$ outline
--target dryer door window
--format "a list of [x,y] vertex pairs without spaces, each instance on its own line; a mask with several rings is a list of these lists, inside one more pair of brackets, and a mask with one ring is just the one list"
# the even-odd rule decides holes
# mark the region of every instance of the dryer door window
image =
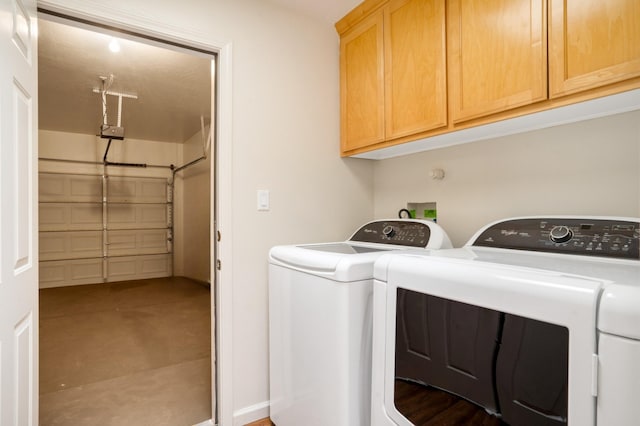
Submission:
[[[502,425],[527,425],[542,426],[567,424],[568,358],[569,333],[567,328],[494,310],[429,295],[398,287],[396,303],[395,382],[394,404],[397,410],[416,425],[426,423],[437,417],[459,415],[453,407],[462,397],[464,410],[469,411],[468,400],[479,408],[474,416],[485,416],[485,424]],[[407,397],[415,398],[421,390],[415,386],[421,386],[424,397],[419,408],[408,403]],[[443,409],[434,409],[439,403]]]

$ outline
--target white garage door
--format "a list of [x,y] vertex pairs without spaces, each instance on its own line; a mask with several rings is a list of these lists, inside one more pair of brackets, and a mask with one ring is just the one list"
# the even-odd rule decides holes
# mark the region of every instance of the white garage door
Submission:
[[105,179],[100,175],[49,173],[42,172],[39,176],[39,197],[40,281],[40,288],[172,276],[171,238],[172,217],[171,192],[166,178],[133,177],[111,176]]

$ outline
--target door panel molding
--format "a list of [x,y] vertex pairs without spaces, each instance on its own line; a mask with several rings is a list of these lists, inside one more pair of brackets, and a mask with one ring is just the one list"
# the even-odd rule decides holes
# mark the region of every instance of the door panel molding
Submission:
[[14,348],[15,352],[13,369],[14,373],[14,389],[16,425],[33,425],[33,408],[36,396],[33,387],[33,380],[35,360],[34,345],[33,316],[33,312],[29,312],[14,328]]
[[21,0],[13,0],[13,16],[12,39],[16,47],[20,52],[28,63],[30,65],[32,65],[32,34],[29,15],[27,9],[24,5]]
[[14,274],[17,275],[32,267],[32,230],[29,225],[33,223],[32,204],[34,196],[31,178],[31,147],[33,143],[32,127],[33,123],[33,99],[27,90],[14,76],[13,87],[14,133],[14,137],[11,141],[14,158],[14,164],[11,179],[14,183],[14,208],[15,220],[14,231],[15,235],[14,258]]

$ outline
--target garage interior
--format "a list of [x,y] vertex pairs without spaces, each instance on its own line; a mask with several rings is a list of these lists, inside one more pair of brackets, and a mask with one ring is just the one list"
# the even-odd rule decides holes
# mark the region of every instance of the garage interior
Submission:
[[212,151],[210,133],[214,55],[127,36],[43,15],[39,21],[39,238],[40,278],[40,425],[105,424],[195,424],[212,418],[211,339],[211,201]]

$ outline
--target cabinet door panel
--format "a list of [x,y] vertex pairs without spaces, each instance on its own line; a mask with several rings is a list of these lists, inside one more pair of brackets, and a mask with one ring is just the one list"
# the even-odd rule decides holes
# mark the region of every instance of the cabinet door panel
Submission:
[[448,47],[451,113],[454,123],[492,114],[546,99],[547,87],[546,2],[542,0],[453,0],[448,3]]
[[384,140],[384,86],[383,63],[383,15],[380,11],[363,21],[341,38],[340,48],[341,54],[341,140],[343,152],[374,144]]
[[549,31],[550,55],[549,65],[550,73],[550,96],[556,97],[640,76],[640,2],[636,0],[582,0],[576,1],[550,0],[550,27]]
[[447,114],[446,91],[445,8],[444,0],[392,0],[385,10],[385,79],[386,83],[385,102],[386,138],[391,139],[446,126]]

